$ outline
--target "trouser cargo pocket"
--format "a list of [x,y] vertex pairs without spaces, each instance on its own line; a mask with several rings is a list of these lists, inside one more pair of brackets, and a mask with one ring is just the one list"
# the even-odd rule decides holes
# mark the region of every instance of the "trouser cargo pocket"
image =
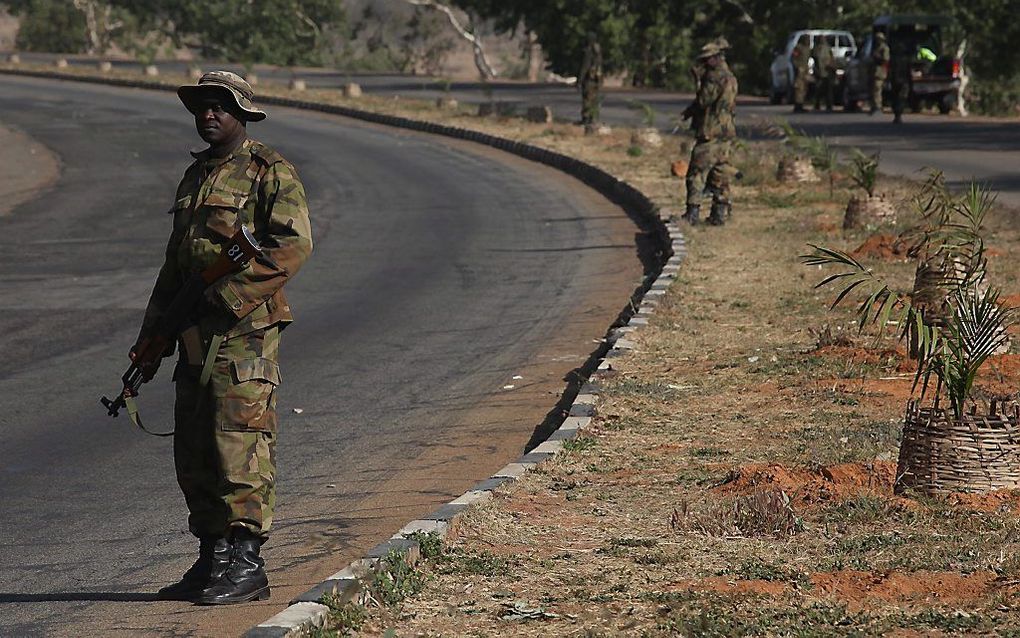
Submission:
[[231,360],[229,384],[221,400],[217,416],[218,426],[221,431],[254,431],[277,432],[277,422],[275,389],[281,381],[278,363],[267,358]]

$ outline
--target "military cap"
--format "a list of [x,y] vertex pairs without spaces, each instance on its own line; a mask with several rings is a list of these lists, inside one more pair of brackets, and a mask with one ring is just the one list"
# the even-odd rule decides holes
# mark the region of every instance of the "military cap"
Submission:
[[874,34],[877,39],[884,40],[886,39],[886,34],[882,31],[878,31]]
[[729,50],[731,46],[725,36],[718,36],[713,42],[718,46],[721,51]]
[[712,41],[705,44],[698,55],[698,59],[705,59],[722,54],[722,50],[717,42]]
[[254,92],[248,82],[238,75],[228,71],[218,70],[206,73],[201,77],[196,85],[184,85],[178,88],[178,95],[182,102],[189,111],[195,113],[199,107],[202,99],[211,95],[228,98],[243,112],[247,121],[262,121],[267,114],[253,105]]

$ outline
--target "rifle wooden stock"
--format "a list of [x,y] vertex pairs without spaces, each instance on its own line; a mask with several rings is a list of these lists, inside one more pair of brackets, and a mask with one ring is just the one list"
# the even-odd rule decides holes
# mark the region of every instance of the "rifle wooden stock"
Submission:
[[201,299],[205,290],[219,280],[243,270],[252,259],[263,254],[261,248],[249,231],[243,227],[223,246],[217,260],[199,273],[193,274],[181,288],[161,317],[154,331],[143,340],[135,351],[131,365],[122,376],[123,389],[114,401],[103,396],[100,401],[107,409],[110,416],[117,417],[120,409],[125,406],[125,396],[137,396],[140,386],[152,378],[145,373],[160,361],[190,315]]

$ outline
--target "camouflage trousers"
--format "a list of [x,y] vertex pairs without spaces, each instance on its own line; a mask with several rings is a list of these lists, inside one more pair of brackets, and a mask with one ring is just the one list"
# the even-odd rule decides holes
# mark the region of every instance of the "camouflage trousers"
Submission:
[[[182,355],[174,374],[176,385],[174,457],[177,477],[189,510],[189,529],[197,536],[222,536],[233,526],[245,526],[254,534],[266,537],[271,526],[275,502],[275,451],[277,431],[276,388],[280,382],[278,362],[279,327],[272,327],[225,340],[215,353],[207,385],[201,385],[202,362],[190,360],[182,342]],[[202,340],[207,349],[211,335]]]
[[883,72],[880,74],[875,74],[872,76],[871,97],[871,107],[875,110],[881,111],[883,106],[883,89],[886,78]]
[[806,100],[808,91],[808,83],[807,70],[796,72],[793,86],[794,94],[793,100],[795,105],[803,105]]
[[586,126],[592,126],[598,121],[600,112],[599,91],[599,83],[591,82],[582,85],[582,98],[581,123]]
[[731,140],[711,140],[707,141],[698,141],[693,148],[686,177],[686,204],[691,205],[700,205],[706,188],[712,193],[713,202],[729,203],[730,178],[734,171],[729,164],[731,145]]

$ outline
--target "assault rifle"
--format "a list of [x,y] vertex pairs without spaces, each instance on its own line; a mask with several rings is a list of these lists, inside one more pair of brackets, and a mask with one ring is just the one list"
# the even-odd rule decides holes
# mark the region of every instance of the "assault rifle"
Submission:
[[260,246],[247,229],[242,227],[223,247],[216,261],[201,272],[194,274],[188,279],[174,298],[150,335],[140,343],[134,352],[132,363],[122,377],[123,389],[117,398],[112,400],[103,395],[101,402],[107,409],[110,416],[117,417],[121,408],[127,407],[134,421],[133,409],[127,405],[137,395],[141,385],[150,380],[152,374],[147,372],[160,361],[169,346],[177,337],[185,322],[201,299],[205,290],[224,277],[242,271],[250,260],[263,254]]

